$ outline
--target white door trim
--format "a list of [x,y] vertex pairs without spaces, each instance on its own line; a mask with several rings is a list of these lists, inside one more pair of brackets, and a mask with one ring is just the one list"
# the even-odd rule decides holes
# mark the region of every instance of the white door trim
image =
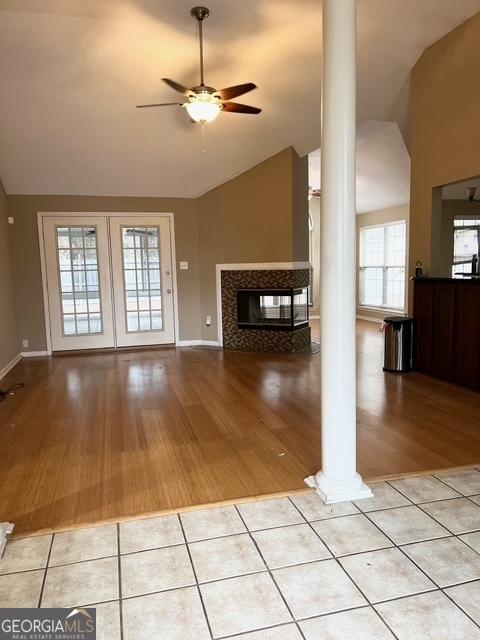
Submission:
[[286,270],[309,269],[311,268],[310,262],[306,261],[302,262],[283,262],[261,263],[230,263],[216,264],[216,289],[217,311],[217,340],[216,344],[223,347],[222,314],[221,283],[221,272],[233,270]]
[[37,211],[38,238],[39,243],[44,311],[45,324],[46,352],[50,356],[52,353],[51,324],[49,304],[47,278],[43,220],[46,217],[84,216],[115,217],[131,216],[154,217],[165,217],[169,219],[170,237],[172,264],[173,286],[174,323],[175,343],[179,342],[178,298],[177,285],[177,269],[175,239],[174,216],[173,212],[149,212],[138,211],[134,212],[128,211],[113,212],[105,211]]

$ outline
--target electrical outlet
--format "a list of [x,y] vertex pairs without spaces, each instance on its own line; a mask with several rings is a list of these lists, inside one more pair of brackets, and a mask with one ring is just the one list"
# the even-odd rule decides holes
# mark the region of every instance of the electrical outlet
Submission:
[[187,261],[180,261],[179,266],[180,266],[180,270],[188,270],[189,266]]
[[22,343],[23,347],[24,348],[28,348],[29,346],[29,341],[28,339],[24,339]]
[[212,316],[208,315],[206,317],[206,326],[210,326],[211,324],[211,317]]
[[13,225],[14,223],[14,218],[10,216],[9,216],[7,220],[8,220],[8,224]]

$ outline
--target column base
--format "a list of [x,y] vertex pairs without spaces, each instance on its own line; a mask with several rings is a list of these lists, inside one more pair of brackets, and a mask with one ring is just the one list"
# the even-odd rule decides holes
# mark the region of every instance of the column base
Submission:
[[370,498],[374,495],[369,487],[363,481],[360,475],[357,472],[351,480],[345,481],[334,480],[326,476],[321,471],[316,474],[305,479],[305,483],[316,490],[316,492],[326,504],[331,504],[341,502],[358,500],[366,498]]
[[2,522],[4,523],[0,523],[0,560],[2,556],[7,542],[7,538],[12,532],[14,528],[14,524],[6,522]]

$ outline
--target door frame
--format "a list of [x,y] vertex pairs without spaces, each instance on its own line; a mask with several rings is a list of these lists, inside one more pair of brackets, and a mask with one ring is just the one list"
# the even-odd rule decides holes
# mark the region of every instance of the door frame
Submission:
[[[163,217],[169,219],[170,240],[173,282],[173,304],[174,326],[174,344],[177,345],[179,340],[178,300],[177,283],[177,269],[175,239],[174,216],[174,212],[116,211],[112,212],[108,211],[38,211],[37,215],[38,237],[40,256],[45,326],[46,348],[47,355],[52,355],[51,323],[49,301],[49,295],[47,279],[44,228],[43,220],[47,217],[76,217],[80,216],[89,217],[125,217],[129,216],[148,217]],[[127,350],[130,347],[120,347]]]

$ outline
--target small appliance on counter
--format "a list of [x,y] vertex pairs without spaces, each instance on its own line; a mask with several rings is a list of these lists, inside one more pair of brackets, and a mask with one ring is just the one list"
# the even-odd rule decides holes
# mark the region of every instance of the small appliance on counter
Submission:
[[415,278],[420,278],[424,277],[423,268],[421,261],[417,261],[415,267]]
[[474,254],[472,255],[471,268],[471,275],[474,276],[480,275],[479,255],[478,254]]

